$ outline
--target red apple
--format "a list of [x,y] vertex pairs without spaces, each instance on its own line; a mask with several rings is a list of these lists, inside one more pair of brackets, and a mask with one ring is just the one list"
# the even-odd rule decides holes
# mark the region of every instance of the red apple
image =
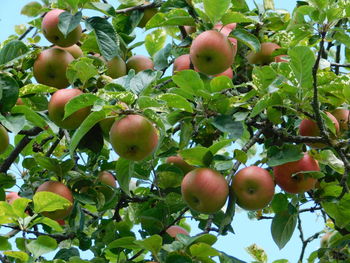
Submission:
[[209,75],[213,75],[218,74],[223,72],[231,66],[233,62],[234,58],[234,50],[232,45],[228,38],[219,32],[215,30],[209,30],[202,33],[195,38],[190,48],[190,54],[191,60],[195,68],[196,68],[201,72]]
[[289,193],[302,193],[310,190],[314,188],[317,181],[317,179],[313,178],[302,173],[304,171],[320,171],[320,169],[317,161],[311,157],[308,153],[305,153],[302,159],[292,162],[287,163],[277,166],[273,168],[275,180],[278,185],[285,191]]
[[45,191],[47,192],[51,192],[61,196],[65,198],[72,203],[72,205],[67,208],[54,211],[50,212],[44,212],[43,215],[50,218],[55,220],[59,219],[63,219],[67,217],[70,213],[73,207],[73,202],[74,202],[73,196],[70,190],[67,186],[60,182],[54,181],[48,181],[40,185],[36,191],[37,192]]
[[174,226],[170,226],[166,231],[167,234],[173,238],[176,238],[177,234],[180,234],[189,235],[188,231],[181,227],[176,225],[172,225]]
[[234,74],[232,69],[231,67],[229,68],[223,72],[219,74],[213,76],[215,77],[222,76],[226,76],[230,78],[231,79],[233,78]]
[[140,72],[141,71],[149,69],[153,70],[154,69],[154,65],[152,60],[149,58],[145,56],[141,55],[136,55],[129,58],[126,63],[127,69],[128,72],[130,69],[134,69],[136,73]]
[[[299,134],[303,136],[320,136],[320,131],[316,121],[307,119],[305,119],[300,123],[299,130]],[[328,112],[326,112],[327,116],[331,119],[335,127],[336,133],[338,134],[340,129],[339,124],[337,120],[333,115]],[[321,149],[327,146],[326,144],[322,143],[308,143],[307,145],[311,146],[309,147],[317,148]]]
[[66,70],[68,66],[75,58],[68,52],[64,50],[57,48],[51,48],[45,50],[41,52],[34,63],[33,70],[33,74],[38,83],[54,87],[59,89],[63,89],[69,86],[68,80],[66,76]]
[[116,186],[116,181],[114,177],[110,172],[106,171],[102,171],[98,173],[97,181],[98,181],[102,183],[110,186],[115,188]]
[[268,64],[273,61],[274,57],[273,59],[272,54],[275,50],[280,48],[280,46],[274,43],[270,42],[265,42],[267,43],[261,43],[261,49],[259,52],[255,52],[251,51],[247,56],[248,63],[253,64],[265,65]]
[[1,125],[0,126],[0,154],[4,153],[8,147],[9,145],[9,138],[7,130]]
[[174,165],[176,167],[177,167],[182,170],[184,174],[186,174],[196,168],[196,167],[193,166],[184,161],[184,159],[180,156],[171,156],[166,159],[166,163]]
[[116,121],[113,125],[110,131],[110,141],[114,149],[119,156],[129,160],[140,161],[151,155],[155,150],[158,144],[158,131],[149,120],[144,117],[140,115],[127,115],[121,119]]
[[49,11],[44,17],[42,21],[42,27],[43,33],[47,40],[54,44],[55,44],[62,47],[68,47],[73,45],[77,43],[79,40],[81,36],[82,30],[80,25],[79,25],[65,37],[64,36],[61,32],[58,27],[59,19],[59,15],[64,12],[66,11],[64,10],[59,9],[56,9]]
[[64,50],[70,53],[74,58],[75,59],[76,59],[83,56],[83,52],[79,46],[75,44],[74,45],[66,47],[55,46],[52,48],[59,48]]
[[62,128],[70,130],[78,128],[80,125],[90,113],[90,107],[86,107],[78,110],[65,119],[63,121],[64,113],[65,113],[64,109],[66,104],[73,98],[84,93],[78,89],[63,89],[55,92],[52,96],[49,102],[48,108],[49,118],[58,126]]
[[285,62],[289,62],[289,56],[285,55],[279,55],[275,57],[274,60],[276,63]]
[[234,177],[232,183],[232,188],[233,192],[237,199],[236,201],[239,206],[247,210],[257,210],[262,209],[268,205],[272,201],[274,194],[275,188],[275,184],[273,179],[269,172],[262,168],[255,166],[250,166],[240,170]]
[[20,198],[20,197],[17,192],[11,192],[7,194],[6,195],[6,202],[10,204],[12,204],[16,199]]
[[191,62],[190,60],[190,56],[189,54],[185,54],[178,57],[174,60],[173,69],[173,74],[179,71],[186,70],[188,70],[192,67],[190,67]]
[[126,64],[123,59],[119,56],[117,56],[107,62],[107,70],[106,74],[112,78],[118,78],[123,76],[126,75],[127,71]]
[[235,23],[228,24],[224,26],[223,25],[223,24],[218,23],[220,24],[216,24],[213,29],[215,29],[219,31],[221,33],[226,36],[230,36],[228,35],[235,29],[237,24]]
[[229,188],[227,183],[225,179],[221,174],[214,170],[209,168],[197,168],[186,174],[182,181],[181,188],[182,196],[185,201],[191,209],[195,210],[201,213],[210,214],[218,212],[224,205],[228,196],[229,192]]
[[16,102],[16,105],[24,105],[24,103],[21,98],[18,98]]
[[347,131],[349,128],[349,114],[350,110],[340,108],[333,111],[332,114],[337,120],[339,124],[341,133],[342,132]]

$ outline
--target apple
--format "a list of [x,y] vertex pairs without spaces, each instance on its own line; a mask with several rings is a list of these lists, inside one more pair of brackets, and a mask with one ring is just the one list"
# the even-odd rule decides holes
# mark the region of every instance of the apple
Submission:
[[41,52],[37,58],[34,63],[33,70],[33,74],[35,78],[38,83],[54,87],[58,89],[63,89],[69,86],[68,80],[66,76],[66,70],[68,66],[75,58],[68,52],[64,50],[57,48],[51,48],[45,50]]
[[234,58],[234,50],[232,45],[228,38],[219,32],[215,30],[209,30],[202,33],[195,38],[190,48],[190,57],[193,64],[195,68],[201,72],[209,75],[213,75],[218,74],[223,72],[230,67],[233,62]]
[[196,27],[194,26],[184,26],[185,32],[186,30],[187,35],[189,35],[196,32]]
[[149,120],[144,117],[140,115],[127,115],[121,119],[117,120],[113,125],[110,131],[110,141],[114,149],[119,156],[126,159],[136,161],[140,161],[151,155],[155,150],[158,144],[158,131]]
[[237,39],[230,37],[228,37],[228,38],[231,43],[233,47],[233,52],[234,58],[237,54],[238,47],[238,43]]
[[107,62],[107,69],[106,74],[112,78],[118,78],[123,76],[126,75],[127,71],[126,65],[125,61],[119,56],[117,56],[112,59],[108,61]]
[[209,168],[197,168],[187,173],[183,179],[181,186],[182,197],[189,207],[194,210],[201,213],[210,214],[218,212],[224,205],[228,196],[229,192],[229,188],[227,183],[225,179],[221,174],[214,170]]
[[[153,7],[151,7],[143,10],[143,16],[138,25],[138,27],[143,28],[144,28],[149,20],[158,12],[157,8]],[[144,5],[151,4],[148,1],[146,1],[145,0]]]
[[73,45],[77,43],[79,40],[81,36],[82,30],[81,26],[79,25],[65,37],[64,36],[61,32],[58,27],[59,21],[59,15],[64,12],[65,12],[65,10],[59,9],[54,9],[50,11],[44,16],[44,17],[42,21],[42,27],[43,33],[47,40],[54,44],[55,44],[61,47],[68,47]]
[[270,42],[265,42],[267,43],[261,43],[261,50],[258,52],[251,51],[247,56],[248,63],[253,64],[265,65],[268,64],[274,60],[274,59],[272,56],[272,54],[275,50],[280,48],[280,46],[274,43]]
[[154,65],[152,60],[148,57],[141,55],[136,55],[129,58],[126,63],[127,69],[128,72],[130,69],[134,69],[136,73],[140,72],[141,71],[149,69],[154,70]]
[[57,48],[62,49],[70,53],[74,58],[75,59],[76,59],[83,56],[83,52],[79,46],[75,44],[74,45],[66,47],[55,46],[52,48]]
[[0,154],[4,153],[8,147],[9,145],[9,138],[7,130],[1,125],[0,126]]
[[116,188],[116,181],[114,177],[110,172],[106,171],[102,171],[98,173],[97,181],[98,181],[102,183],[110,186]]
[[178,57],[174,60],[173,67],[173,74],[179,71],[186,70],[187,70],[191,69],[191,65],[190,56],[189,54],[185,54]]
[[303,158],[297,161],[290,162],[280,165],[276,166],[273,168],[275,180],[278,185],[286,192],[295,194],[298,193],[302,193],[310,190],[314,188],[317,181],[317,179],[313,178],[302,173],[304,171],[320,171],[320,169],[317,161],[311,157],[308,153],[304,153]]
[[274,60],[276,63],[285,62],[289,62],[289,56],[285,55],[279,55],[275,57]]
[[350,111],[346,109],[338,108],[340,109],[334,109],[336,110],[332,111],[332,115],[336,118],[339,124],[340,128],[340,132],[343,132],[348,130],[349,128],[349,113]]
[[54,220],[66,218],[70,213],[73,207],[73,203],[74,201],[73,196],[70,190],[67,186],[60,182],[54,181],[46,181],[46,182],[40,185],[36,191],[36,192],[40,192],[45,191],[54,193],[61,196],[65,198],[72,203],[72,205],[64,209],[62,209],[50,212],[43,212],[43,215],[50,218]]
[[6,202],[10,204],[12,204],[16,199],[20,198],[20,197],[17,192],[11,192],[7,194],[6,195]]
[[196,167],[193,166],[184,161],[184,159],[180,156],[176,155],[178,156],[171,156],[166,159],[166,163],[174,165],[176,167],[177,167],[182,170],[184,174],[186,174],[196,168]]
[[[320,131],[316,121],[307,119],[305,119],[300,123],[299,130],[299,134],[302,136],[320,136]],[[326,111],[327,116],[331,119],[335,127],[336,133],[338,134],[340,129],[339,124],[337,120],[331,113],[327,112]],[[317,148],[321,149],[327,146],[326,144],[322,143],[307,143],[310,147]]]
[[232,183],[232,188],[233,192],[236,197],[236,201],[238,205],[244,209],[249,210],[258,210],[262,209],[268,205],[272,200],[274,195],[275,189],[275,184],[273,179],[269,172],[262,168],[255,166],[250,166],[240,170],[234,177]]
[[57,219],[56,221],[60,226],[64,226],[65,225],[65,221],[62,219]]
[[24,105],[24,103],[22,99],[20,98],[18,98],[16,102],[16,105]]
[[219,74],[214,75],[213,77],[224,76],[226,76],[230,78],[231,80],[234,76],[234,74],[232,69],[231,67],[229,68],[223,72]]
[[232,23],[225,25],[224,25],[220,23],[219,23],[215,25],[213,29],[214,29],[218,31],[224,35],[226,36],[230,36],[228,35],[235,29],[237,24],[236,23]]
[[64,114],[65,113],[64,109],[66,104],[73,98],[84,93],[78,89],[63,89],[55,92],[52,96],[49,102],[48,106],[48,110],[49,118],[58,126],[65,129],[72,130],[78,128],[85,119],[90,113],[90,107],[87,107],[80,109],[72,114],[67,118],[63,120]]
[[182,234],[189,235],[188,231],[181,227],[176,225],[172,225],[174,226],[170,226],[166,231],[167,234],[173,238],[176,238],[177,234]]

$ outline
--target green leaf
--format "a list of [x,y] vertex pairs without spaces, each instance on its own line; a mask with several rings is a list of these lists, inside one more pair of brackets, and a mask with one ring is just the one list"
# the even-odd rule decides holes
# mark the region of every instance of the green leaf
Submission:
[[230,138],[233,139],[237,139],[242,137],[244,129],[243,124],[242,122],[233,120],[232,115],[220,115],[216,117],[215,117],[212,123],[212,125],[222,132],[226,132],[230,134]]
[[199,243],[204,243],[211,246],[216,243],[217,239],[217,237],[211,234],[203,234],[201,235],[192,237],[188,240],[187,245],[188,246]]
[[67,70],[66,75],[70,83],[74,83],[76,81],[80,79],[84,86],[88,81],[88,80],[97,75],[98,75],[98,71],[96,67],[93,64],[94,60],[89,58],[84,57],[73,61],[73,62],[69,64]]
[[191,255],[195,257],[202,258],[210,257],[219,256],[220,254],[216,249],[205,243],[196,243],[198,244],[193,244],[190,248]]
[[113,26],[105,19],[101,17],[92,17],[88,19],[87,20],[87,24],[94,30],[99,48],[102,56],[108,61],[112,59],[120,53],[119,51],[117,35],[113,28]]
[[207,166],[212,162],[213,156],[213,155],[209,149],[201,146],[198,146],[193,148],[187,149],[180,151],[180,154],[183,159],[188,163],[192,165]]
[[182,70],[184,71],[177,72],[172,78],[174,82],[179,88],[183,90],[187,93],[191,95],[197,94],[196,93],[196,91],[204,89],[204,84],[200,77],[198,73],[192,70]]
[[230,12],[225,13],[221,19],[221,20],[224,26],[225,25],[232,23],[256,23],[259,22],[251,18],[246,16],[243,14],[239,12],[234,12],[232,11]]
[[274,4],[274,0],[264,0],[264,9],[267,10],[274,10],[275,8]]
[[157,255],[160,250],[162,246],[162,242],[163,240],[161,236],[157,235],[153,235],[143,240],[139,240],[134,242],[136,244],[150,252],[154,255]]
[[163,29],[157,29],[146,35],[145,40],[145,46],[148,53],[152,56],[164,47],[166,41],[167,35],[165,30]]
[[147,22],[146,27],[147,30],[153,28],[163,27],[170,26],[184,26],[186,25],[191,26],[195,26],[195,21],[185,10],[181,9],[173,9],[166,13],[160,13],[160,12],[155,15]]
[[221,140],[213,144],[213,145],[209,147],[209,149],[213,155],[214,155],[222,149],[227,146],[231,145],[232,141],[233,140],[227,139],[223,139],[225,140]]
[[31,122],[36,126],[43,128],[47,126],[46,120],[32,109],[24,105],[19,105],[12,108],[11,113],[15,114],[19,114],[20,113],[25,115],[26,119],[27,120]]
[[247,262],[240,260],[234,257],[228,255],[222,252],[221,253],[219,257],[220,261],[220,263],[247,263]]
[[115,240],[108,244],[107,249],[120,248],[124,248],[133,250],[134,249],[140,249],[140,246],[136,244],[135,243],[136,240],[135,237],[131,236],[129,236],[125,237],[119,238]]
[[20,88],[19,93],[19,97],[21,97],[34,94],[41,94],[52,93],[58,90],[58,89],[41,84],[28,84]]
[[234,89],[234,87],[232,81],[229,77],[225,76],[220,76],[213,78],[210,82],[210,90],[212,93],[216,92],[220,92],[224,90],[230,89]]
[[22,41],[18,40],[12,40],[3,47],[0,51],[0,65],[3,65],[25,54],[30,50],[28,48]]
[[323,150],[314,154],[315,159],[320,163],[327,165],[333,169],[335,171],[340,174],[344,174],[345,169],[344,164],[341,160],[336,157],[332,150]]
[[289,205],[288,199],[286,195],[282,193],[278,193],[276,194],[275,194],[273,199],[271,203],[271,206],[273,210],[275,213],[279,213],[285,211],[288,207],[288,203]]
[[265,251],[261,248],[256,245],[257,244],[253,244],[246,248],[246,249],[251,256],[258,262],[265,263],[267,262],[267,255]]
[[213,0],[203,0],[204,8],[206,14],[210,19],[213,24],[214,24],[221,19],[222,16],[226,13],[229,8],[231,1],[229,0],[219,0],[221,1]]
[[247,46],[252,50],[255,52],[259,52],[261,48],[261,46],[259,40],[254,35],[243,29],[238,28],[233,31],[232,31],[231,35],[239,41],[237,42],[241,42]]
[[39,15],[41,11],[42,7],[41,4],[35,1],[32,1],[23,6],[21,10],[21,14],[30,17],[35,17]]
[[[74,247],[69,247],[71,248],[63,248],[58,251],[55,256],[54,259],[60,259],[64,260],[68,262],[72,262],[74,260],[70,261],[68,260],[73,257],[80,257],[80,254],[78,249]],[[54,262],[56,262],[55,260]],[[57,263],[59,263],[58,261]]]
[[29,258],[29,255],[27,253],[20,251],[7,251],[3,252],[4,254],[5,255],[12,258],[16,258],[17,259],[21,261],[19,262],[28,262]]
[[247,153],[241,150],[237,149],[235,149],[234,152],[234,158],[238,161],[244,164],[247,162],[248,157]]
[[171,44],[167,44],[164,48],[160,50],[154,55],[153,59],[155,66],[154,66],[156,70],[162,70],[168,67],[169,65],[168,59],[171,54],[172,50],[172,46]]
[[37,217],[39,218],[35,218],[35,220],[30,224],[34,225],[39,224],[43,224],[51,228],[55,231],[60,232],[64,232],[63,228],[60,225],[56,220],[51,219],[47,217]]
[[23,218],[27,216],[28,216],[25,212],[26,209],[28,205],[31,201],[30,199],[24,198],[19,198],[15,200],[12,205],[13,209],[13,212],[19,217]]
[[193,111],[192,104],[189,102],[183,97],[179,95],[170,93],[166,93],[159,96],[158,97],[159,99],[164,101],[166,102],[168,107],[173,108],[181,109],[181,110],[193,113]]
[[119,158],[116,163],[116,178],[121,188],[125,193],[129,194],[129,186],[132,175],[133,177],[134,171],[134,162],[123,158]]
[[7,237],[1,236],[0,237],[0,251],[9,250],[11,250],[11,246],[10,242],[9,242]]
[[273,146],[267,149],[267,160],[268,158],[267,164],[270,166],[276,166],[284,164],[290,162],[292,162],[300,160],[303,156],[302,149],[301,145],[284,144],[282,147]]
[[0,74],[0,111],[3,112],[10,111],[10,110],[15,104],[17,100],[19,92],[19,86],[16,80],[13,78],[9,76],[4,74]]
[[34,209],[35,213],[48,212],[54,211],[67,208],[71,206],[72,204],[70,201],[63,197],[57,194],[50,192],[45,191],[41,191],[34,194],[33,199],[34,205]]
[[168,254],[166,258],[165,263],[193,263],[193,262],[190,257],[182,255],[177,254],[173,253],[175,254]]
[[51,252],[57,249],[58,245],[56,240],[48,236],[43,235],[38,237],[37,238],[37,239],[32,241],[26,246],[29,251],[33,254],[35,258],[37,258],[44,254]]
[[186,148],[191,139],[193,130],[193,126],[191,122],[189,121],[183,121],[181,124],[180,137],[179,146],[180,150]]
[[59,15],[59,20],[58,27],[61,32],[64,35],[65,39],[69,33],[70,33],[78,27],[80,22],[82,18],[82,14],[80,11],[73,15],[68,12],[64,12]]
[[325,210],[327,214],[331,217],[335,219],[335,223],[339,228],[343,228],[350,224],[350,194],[348,193],[344,195],[340,201],[332,202],[327,202],[325,201],[321,202],[322,206]]
[[65,112],[63,120],[64,119],[65,119],[75,112],[83,108],[94,105],[95,102],[100,99],[96,96],[96,95],[88,93],[84,93],[75,97],[68,101],[68,102],[65,106],[64,112]]
[[291,214],[290,215],[288,211],[282,211],[284,212],[276,213],[272,221],[271,227],[271,231],[272,235],[274,241],[281,250],[288,242],[292,236],[296,226],[297,222],[297,215],[295,214]]
[[98,2],[91,2],[86,5],[86,8],[88,8],[100,11],[109,16],[116,16],[116,14],[115,10],[113,6],[109,4]]
[[315,61],[315,57],[313,52],[311,51],[309,47],[303,46],[298,46],[293,48],[288,51],[288,55],[290,56],[290,64],[296,78],[299,84],[299,86],[309,91],[312,86],[312,69],[314,65]]
[[71,156],[73,156],[73,153],[80,141],[89,130],[96,124],[100,121],[106,118],[107,116],[105,111],[96,111],[98,112],[93,112],[88,116],[74,133],[71,139],[71,143],[69,148]]

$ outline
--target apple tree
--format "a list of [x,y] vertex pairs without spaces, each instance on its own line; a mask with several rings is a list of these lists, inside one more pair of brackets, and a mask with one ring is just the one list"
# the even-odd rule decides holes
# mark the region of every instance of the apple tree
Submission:
[[[252,219],[271,221],[271,234],[278,248],[284,248],[295,231],[299,232],[301,244],[299,262],[349,262],[350,212],[349,174],[350,168],[349,125],[350,79],[348,72],[350,55],[349,19],[350,7],[348,0],[312,0],[298,1],[292,13],[274,8],[274,0],[265,0],[263,5],[250,9],[244,0],[119,0],[43,0],[29,2],[18,12],[30,18],[28,25],[16,27],[14,34],[0,44],[0,252],[0,261],[5,262],[158,262],[165,263],[218,262],[227,263],[242,262],[237,255],[214,248],[214,243],[224,235],[232,235],[236,208],[245,209]],[[310,236],[305,236],[300,213],[319,213],[324,219],[324,228]],[[308,243],[322,236],[321,247],[309,255],[304,255]],[[266,254],[257,247],[249,247],[256,262],[267,262]],[[201,232],[195,235],[190,232],[188,217],[195,222]],[[92,258],[88,261],[80,258],[85,251],[90,251]],[[138,53],[141,46],[149,55]]]

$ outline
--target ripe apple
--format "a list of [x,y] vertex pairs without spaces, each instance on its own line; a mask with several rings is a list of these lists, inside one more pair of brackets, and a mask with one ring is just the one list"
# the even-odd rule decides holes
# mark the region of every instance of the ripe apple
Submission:
[[183,179],[181,186],[182,197],[191,209],[195,210],[201,213],[210,214],[218,212],[224,205],[228,196],[229,192],[229,188],[227,183],[225,179],[221,174],[214,170],[209,168],[197,168],[187,173]]
[[232,183],[232,188],[233,192],[237,199],[237,204],[244,209],[249,210],[257,210],[262,209],[270,203],[273,198],[275,189],[275,184],[273,179],[269,172],[262,168],[255,166],[250,166],[240,170],[234,177]]
[[17,192],[11,192],[7,194],[6,195],[6,202],[10,204],[12,204],[16,199],[20,198],[20,197]]
[[273,61],[274,58],[271,56],[272,54],[275,50],[280,48],[280,46],[274,43],[270,42],[265,42],[267,43],[261,43],[261,50],[258,52],[251,51],[247,56],[248,63],[253,64],[265,65],[268,64]]
[[176,167],[177,167],[182,170],[185,175],[191,171],[197,167],[195,167],[193,166],[184,161],[184,159],[180,156],[176,155],[178,156],[171,156],[166,159],[166,163],[174,165]]
[[185,54],[178,57],[174,60],[173,67],[173,74],[179,71],[186,70],[187,70],[191,69],[191,65],[190,56],[189,54]]
[[230,37],[228,37],[228,38],[231,43],[233,47],[233,52],[234,58],[237,54],[238,47],[238,43],[237,39]]
[[[307,119],[305,119],[300,123],[299,130],[299,134],[303,136],[320,136],[320,131],[316,121]],[[327,116],[331,119],[335,127],[336,133],[338,134],[340,129],[339,124],[337,120],[331,113],[327,112],[326,111]],[[308,143],[307,145],[311,146],[309,147],[317,148],[321,149],[327,146],[326,144],[322,143]]]
[[[153,7],[151,7],[143,10],[143,16],[138,25],[138,27],[143,28],[144,28],[149,20],[158,12],[157,8]],[[144,5],[151,4],[147,1],[145,1]]]
[[65,129],[72,130],[78,128],[80,125],[90,113],[90,107],[86,107],[78,110],[65,119],[63,121],[64,113],[65,113],[64,108],[67,103],[73,98],[84,93],[78,89],[63,89],[55,92],[52,96],[49,102],[48,108],[49,118],[58,126]]
[[8,147],[9,145],[9,138],[7,130],[1,125],[0,126],[0,154],[4,153]]
[[115,188],[116,186],[116,181],[114,177],[110,172],[106,171],[102,171],[98,173],[97,181],[98,181],[102,183],[110,186]]
[[182,234],[189,235],[188,231],[185,229],[181,227],[176,225],[173,225],[169,227],[166,231],[167,234],[173,238],[176,238],[177,234]]
[[107,69],[106,74],[112,78],[118,78],[123,76],[126,75],[127,71],[126,65],[125,61],[119,56],[117,56],[112,59],[108,61],[107,62]]
[[279,55],[275,57],[274,60],[276,63],[285,62],[289,62],[289,57],[286,55]]
[[59,48],[64,50],[70,53],[74,58],[75,59],[76,59],[83,56],[83,52],[79,46],[75,44],[74,45],[66,47],[55,46],[52,48]]
[[68,80],[66,76],[66,70],[70,62],[74,61],[74,57],[68,52],[64,50],[57,48],[50,48],[42,51],[34,62],[33,71],[34,76],[38,83],[54,87],[59,89],[63,89],[69,86]]
[[237,24],[235,23],[231,23],[224,26],[222,25],[224,24],[218,23],[220,24],[216,24],[213,29],[215,29],[221,33],[226,36],[230,36],[228,35],[235,29]]
[[136,73],[140,72],[141,71],[149,69],[154,70],[154,66],[153,61],[149,58],[145,56],[141,55],[136,55],[129,58],[126,63],[127,69],[128,72],[130,69],[134,69]]
[[68,47],[73,45],[77,43],[79,40],[81,36],[82,30],[81,26],[79,25],[65,37],[64,36],[61,32],[58,27],[59,19],[59,15],[64,12],[65,12],[65,10],[59,9],[54,9],[50,11],[44,16],[44,17],[42,21],[42,27],[43,33],[47,40],[54,44],[55,44],[62,47]]
[[349,114],[350,110],[340,108],[333,111],[332,114],[337,120],[339,124],[341,133],[342,132],[347,131],[349,128]]
[[24,105],[24,103],[22,99],[20,98],[18,98],[16,102],[16,105]]
[[303,158],[297,161],[287,163],[277,166],[273,168],[275,180],[278,185],[285,191],[289,193],[302,193],[310,190],[314,188],[317,181],[317,179],[311,177],[304,174],[300,172],[307,171],[320,171],[320,169],[317,161],[311,157],[308,153],[304,153]]
[[40,185],[36,191],[37,192],[45,191],[54,193],[61,196],[65,198],[72,203],[72,205],[64,209],[62,209],[50,212],[44,212],[43,215],[50,218],[55,220],[59,219],[63,219],[67,217],[70,213],[73,207],[73,203],[74,201],[73,196],[70,190],[67,186],[60,182],[54,181],[48,181]]
[[119,156],[129,160],[140,161],[144,159],[152,154],[156,148],[158,144],[158,131],[149,120],[144,117],[140,115],[127,115],[121,119],[116,121],[113,125],[110,131],[110,141],[114,149]]
[[234,74],[232,69],[231,67],[229,68],[223,72],[219,74],[214,75],[213,77],[224,76],[226,76],[230,78],[231,79],[233,78]]
[[193,64],[200,72],[210,75],[218,74],[223,72],[230,67],[233,62],[234,58],[234,50],[232,45],[228,38],[219,32],[215,30],[209,30],[202,33],[195,38],[190,48],[190,57]]

